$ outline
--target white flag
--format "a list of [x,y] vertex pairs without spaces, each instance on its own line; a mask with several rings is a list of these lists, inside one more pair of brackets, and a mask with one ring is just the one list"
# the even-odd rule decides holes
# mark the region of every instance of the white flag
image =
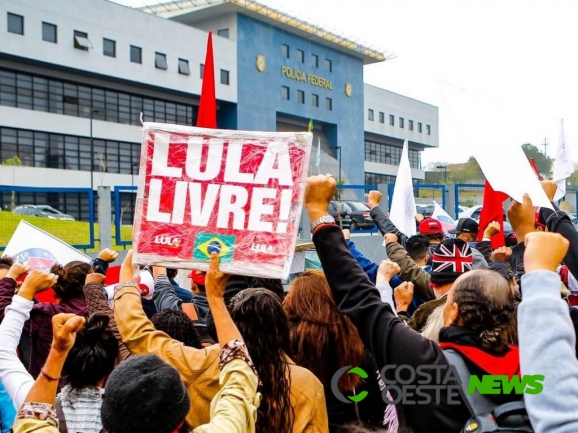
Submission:
[[444,232],[448,232],[449,230],[454,229],[456,225],[456,221],[434,200],[433,202],[434,206],[434,210],[432,214],[432,218],[439,221],[444,229]]
[[557,146],[553,168],[553,179],[557,184],[558,187],[554,197],[554,201],[558,201],[564,197],[566,193],[566,179],[574,173],[575,169],[570,153],[569,147],[566,142],[564,130],[564,124],[562,119],[559,141]]
[[320,137],[318,137],[317,155],[316,160],[316,167],[320,167],[321,159],[321,146]]
[[411,169],[408,154],[408,142],[406,139],[403,149],[394,188],[392,200],[390,208],[390,219],[401,232],[409,236],[416,234],[416,225],[415,216],[417,213],[414,195]]

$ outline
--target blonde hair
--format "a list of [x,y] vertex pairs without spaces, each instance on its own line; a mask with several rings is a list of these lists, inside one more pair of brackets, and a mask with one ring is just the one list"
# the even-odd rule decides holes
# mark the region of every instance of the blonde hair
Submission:
[[430,315],[427,320],[426,324],[421,333],[421,335],[439,344],[439,332],[443,325],[443,312],[445,304],[436,308]]

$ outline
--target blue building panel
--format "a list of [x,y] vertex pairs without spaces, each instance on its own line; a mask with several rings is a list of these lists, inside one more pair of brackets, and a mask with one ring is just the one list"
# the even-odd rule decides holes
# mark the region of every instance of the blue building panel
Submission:
[[[354,57],[285,31],[279,28],[238,13],[237,18],[238,80],[237,129],[276,131],[278,117],[299,118],[307,122],[312,118],[316,127],[322,126],[325,135],[331,147],[341,147],[342,170],[350,183],[364,183],[364,128],[363,61]],[[289,100],[284,98],[282,87],[288,88]],[[318,96],[318,108],[313,105],[313,94]],[[303,102],[299,100],[298,90],[302,92]],[[313,55],[317,56],[318,66],[314,64]],[[326,59],[331,62],[331,71],[326,63]],[[288,50],[289,58],[285,56],[283,49]],[[329,109],[327,98],[331,100]]]

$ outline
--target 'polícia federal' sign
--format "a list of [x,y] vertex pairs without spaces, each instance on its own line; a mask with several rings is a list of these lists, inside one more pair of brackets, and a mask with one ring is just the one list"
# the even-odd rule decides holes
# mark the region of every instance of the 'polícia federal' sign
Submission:
[[310,73],[306,73],[297,69],[286,66],[282,66],[282,75],[288,78],[293,79],[299,81],[306,82],[312,85],[332,90],[332,84],[331,80]]

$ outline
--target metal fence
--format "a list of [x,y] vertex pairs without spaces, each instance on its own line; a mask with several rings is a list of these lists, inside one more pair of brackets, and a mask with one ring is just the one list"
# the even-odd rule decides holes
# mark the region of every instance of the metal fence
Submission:
[[25,220],[39,228],[55,236],[76,248],[86,251],[95,248],[95,193],[89,188],[43,188],[8,186],[0,186],[0,250],[4,250],[14,231],[21,220]]
[[460,209],[471,208],[476,206],[480,206],[483,204],[484,188],[484,184],[454,184],[455,210],[455,218],[458,219],[460,214]]
[[132,245],[132,229],[134,220],[137,186],[115,186],[112,193],[113,195],[112,205],[114,217],[114,238],[117,246],[128,246]]

